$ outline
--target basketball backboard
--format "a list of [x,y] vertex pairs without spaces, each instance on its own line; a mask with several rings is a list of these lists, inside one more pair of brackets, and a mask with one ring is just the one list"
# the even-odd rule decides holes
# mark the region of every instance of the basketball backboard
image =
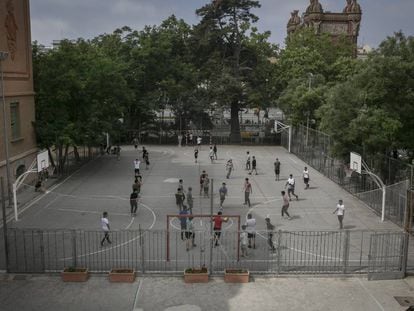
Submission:
[[350,169],[357,172],[357,173],[361,174],[362,170],[362,159],[361,155],[358,154],[354,152],[350,152]]
[[40,172],[48,168],[49,166],[49,157],[47,149],[46,151],[39,152],[37,155],[37,172]]

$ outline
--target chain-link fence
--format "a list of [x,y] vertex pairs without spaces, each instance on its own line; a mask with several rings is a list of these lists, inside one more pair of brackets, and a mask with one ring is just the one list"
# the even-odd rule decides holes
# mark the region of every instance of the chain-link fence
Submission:
[[[373,180],[371,176],[364,174],[361,175],[348,169],[350,164],[340,159],[332,157],[330,152],[332,142],[329,135],[313,129],[301,126],[292,129],[291,146],[291,152],[297,156],[309,165],[351,193],[355,195],[379,214],[382,212],[382,191]],[[401,226],[404,226],[404,216],[406,212],[406,200],[407,191],[412,184],[413,172],[413,166],[399,160],[380,155],[374,156],[364,156],[363,160],[367,163],[371,170],[381,178],[387,186],[386,195],[386,206],[385,217]],[[282,146],[288,149],[288,131],[282,133]]]

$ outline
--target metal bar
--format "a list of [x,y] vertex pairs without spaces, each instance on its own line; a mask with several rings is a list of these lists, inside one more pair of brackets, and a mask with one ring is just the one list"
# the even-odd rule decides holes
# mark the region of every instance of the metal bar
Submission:
[[209,270],[210,276],[213,272],[213,245],[214,241],[213,224],[212,218],[213,216],[213,199],[214,191],[213,193],[214,183],[214,179],[211,179],[211,192],[210,211],[210,234],[211,238],[210,247],[210,255]]
[[5,259],[6,270],[9,274],[9,255],[8,234],[7,227],[6,206],[6,200],[4,188],[4,182],[3,177],[0,177],[1,195],[2,208],[3,226],[3,231],[4,245],[5,253],[4,251]]

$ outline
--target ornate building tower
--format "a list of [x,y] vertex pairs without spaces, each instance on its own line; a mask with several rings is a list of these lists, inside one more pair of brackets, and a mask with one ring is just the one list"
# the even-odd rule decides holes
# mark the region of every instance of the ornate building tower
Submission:
[[0,52],[5,52],[0,62],[0,73],[3,77],[3,84],[0,78],[0,176],[5,177],[5,183],[9,174],[9,181],[12,182],[30,166],[38,151],[33,124],[35,120],[35,108],[33,84],[30,23],[29,0],[0,0]]
[[362,14],[361,8],[357,1],[358,0],[347,0],[346,6],[342,13],[338,13],[324,12],[322,6],[319,2],[319,0],[310,0],[310,4],[303,15],[303,20],[300,19],[298,15],[298,11],[293,11],[287,26],[287,31],[288,35],[301,27],[313,27],[316,34],[325,33],[330,34],[334,40],[341,35],[345,35],[349,37],[351,41],[355,46],[355,54],[356,50],[359,33]]

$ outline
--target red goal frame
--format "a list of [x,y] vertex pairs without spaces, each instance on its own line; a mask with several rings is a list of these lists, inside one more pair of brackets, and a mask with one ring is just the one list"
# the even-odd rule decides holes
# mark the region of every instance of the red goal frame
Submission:
[[[211,219],[213,217],[220,216],[223,218],[236,218],[237,220],[237,228],[239,233],[241,229],[240,220],[241,216],[239,215],[200,215],[194,214],[182,215],[178,215],[168,214],[166,220],[167,237],[166,250],[166,261],[169,262],[170,260],[170,219],[173,218],[187,218],[192,217],[197,218],[195,217],[204,218],[209,218]],[[237,261],[241,260],[240,259],[240,237],[238,234],[237,243],[238,246],[237,251]]]

